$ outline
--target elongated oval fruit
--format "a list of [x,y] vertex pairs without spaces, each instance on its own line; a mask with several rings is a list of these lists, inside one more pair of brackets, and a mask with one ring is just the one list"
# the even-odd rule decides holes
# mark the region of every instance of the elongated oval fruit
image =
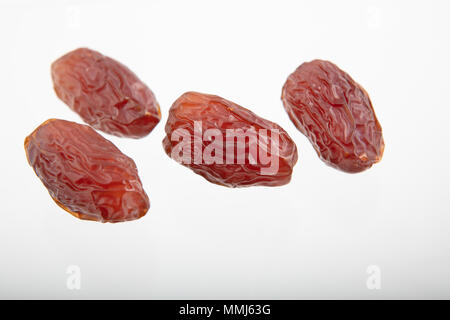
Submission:
[[295,70],[288,78],[282,90],[282,99],[284,107],[293,123],[303,134],[307,136],[321,159],[327,164],[337,169],[350,173],[357,173],[369,168],[375,163],[381,160],[384,149],[384,143],[381,127],[377,119],[369,97],[366,91],[347,74],[331,62],[320,60],[315,60],[308,63],[304,63]]
[[217,96],[193,92],[187,92],[177,99],[171,107],[165,129],[167,135],[163,141],[163,147],[168,155],[212,183],[230,187],[263,186],[278,186],[286,184],[290,181],[293,169],[298,157],[296,145],[285,131],[278,125],[262,118],[250,111],[232,102]]
[[80,219],[104,222],[119,222],[137,219],[145,215],[149,208],[150,203],[147,195],[143,189],[134,161],[125,155],[112,143],[104,138],[89,126],[63,120],[51,119],[44,122],[26,138],[24,144],[28,162],[48,190],[53,200],[62,208]]
[[96,51],[85,48],[79,48],[63,56],[54,62],[51,67],[51,73],[55,92],[59,98],[73,110],[80,115],[83,120],[94,128],[113,135],[134,138],[140,138],[150,133],[160,120],[161,116],[159,105],[153,93],[135,74],[122,64]]

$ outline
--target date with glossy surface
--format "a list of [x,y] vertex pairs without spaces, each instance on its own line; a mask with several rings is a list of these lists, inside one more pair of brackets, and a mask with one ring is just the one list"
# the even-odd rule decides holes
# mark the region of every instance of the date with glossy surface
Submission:
[[282,90],[282,99],[284,107],[293,123],[303,134],[307,136],[321,159],[330,166],[348,173],[356,173],[367,169],[382,159],[384,148],[384,142],[382,134],[382,129],[378,121],[367,92],[346,73],[330,62],[321,60],[315,60],[301,65],[289,76]]
[[51,197],[59,206],[79,219],[103,222],[120,222],[138,219],[146,214],[150,205],[148,197],[143,189],[134,161],[125,155],[112,143],[104,138],[89,126],[63,120],[51,119],[44,122],[27,137],[24,144],[28,162],[48,190]]
[[[278,186],[286,184],[290,181],[294,166],[298,158],[296,145],[285,131],[279,125],[258,116],[249,110],[218,96],[192,92],[187,92],[177,99],[171,107],[165,129],[167,135],[163,141],[164,150],[171,157],[212,183],[229,187],[266,186]],[[182,142],[186,148],[189,156],[185,157],[185,148],[181,149],[184,158],[179,157],[179,147]],[[211,146],[214,146],[214,152],[211,152]]]
[[130,70],[122,64],[93,50],[86,48],[79,48],[63,56],[54,62],[51,67],[51,73],[55,92],[59,98],[73,110],[80,115],[83,120],[94,128],[113,135],[134,138],[140,138],[150,133],[160,120],[161,116],[159,105],[152,91]]

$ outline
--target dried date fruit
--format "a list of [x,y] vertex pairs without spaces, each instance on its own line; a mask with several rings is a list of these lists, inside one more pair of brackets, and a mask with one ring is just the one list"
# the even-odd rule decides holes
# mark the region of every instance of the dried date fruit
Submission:
[[163,141],[163,147],[169,156],[213,183],[229,187],[264,186],[278,186],[286,184],[290,181],[294,165],[298,158],[296,145],[285,131],[278,125],[262,118],[250,111],[232,102],[218,96],[192,92],[187,92],[177,99],[171,107],[165,129],[167,135]]
[[134,138],[140,138],[150,133],[160,120],[161,116],[159,105],[152,91],[130,70],[122,64],[96,51],[85,48],[79,48],[63,56],[54,62],[51,67],[51,73],[55,91],[58,97],[73,110],[80,115],[83,120],[94,128],[113,135]]
[[89,126],[63,120],[51,119],[44,122],[27,137],[24,144],[28,162],[48,190],[53,200],[62,208],[80,219],[104,222],[119,222],[137,219],[145,215],[150,205],[148,197],[143,189],[134,161],[125,155],[112,143],[104,138]]
[[381,160],[384,149],[384,143],[381,127],[377,119],[369,97],[366,91],[347,74],[331,62],[320,60],[313,60],[298,67],[288,78],[282,90],[282,99],[284,107],[293,123],[303,134],[307,136],[321,159],[330,166],[348,173],[357,173],[369,168],[375,163]]

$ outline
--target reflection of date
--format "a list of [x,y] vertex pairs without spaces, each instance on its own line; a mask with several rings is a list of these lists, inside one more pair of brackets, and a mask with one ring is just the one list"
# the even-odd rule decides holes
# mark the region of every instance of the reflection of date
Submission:
[[249,304],[251,305],[240,304],[217,306],[198,306],[186,304],[186,306],[181,306],[177,314],[182,315],[194,315],[203,316],[207,318],[213,317],[215,313],[216,314],[230,315],[239,315],[245,317],[253,315],[262,315],[262,316],[271,314],[270,305],[257,305]]

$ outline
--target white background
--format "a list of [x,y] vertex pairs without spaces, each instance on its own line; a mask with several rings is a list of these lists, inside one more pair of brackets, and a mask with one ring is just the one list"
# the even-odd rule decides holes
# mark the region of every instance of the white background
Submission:
[[[130,1],[0,1],[1,174],[0,193],[0,298],[204,298],[252,298],[256,299],[303,298],[450,298],[449,115],[449,1]],[[123,139],[105,135],[136,162],[151,203],[148,215],[138,221],[116,224],[103,224],[78,220],[55,205],[27,162],[23,148],[23,139],[44,120],[55,117],[80,122],[80,118],[59,100],[53,92],[49,65],[62,54],[81,46],[88,46],[127,64],[154,92],[161,105],[163,120],[150,135],[140,140]],[[259,115],[278,123],[287,130],[300,149],[291,184],[278,188],[229,189],[211,184],[166,156],[161,145],[168,111],[173,101],[184,92],[191,90],[220,95],[250,109]],[[320,161],[308,140],[293,126],[283,108],[280,98],[282,85],[289,74],[301,63],[316,58],[331,60],[345,70],[369,92],[383,130],[386,147],[383,160],[364,173],[351,175],[336,171]],[[81,273],[81,290],[68,290],[66,269],[71,265],[79,266]],[[370,264],[381,269],[381,290],[369,290],[366,284]]]

